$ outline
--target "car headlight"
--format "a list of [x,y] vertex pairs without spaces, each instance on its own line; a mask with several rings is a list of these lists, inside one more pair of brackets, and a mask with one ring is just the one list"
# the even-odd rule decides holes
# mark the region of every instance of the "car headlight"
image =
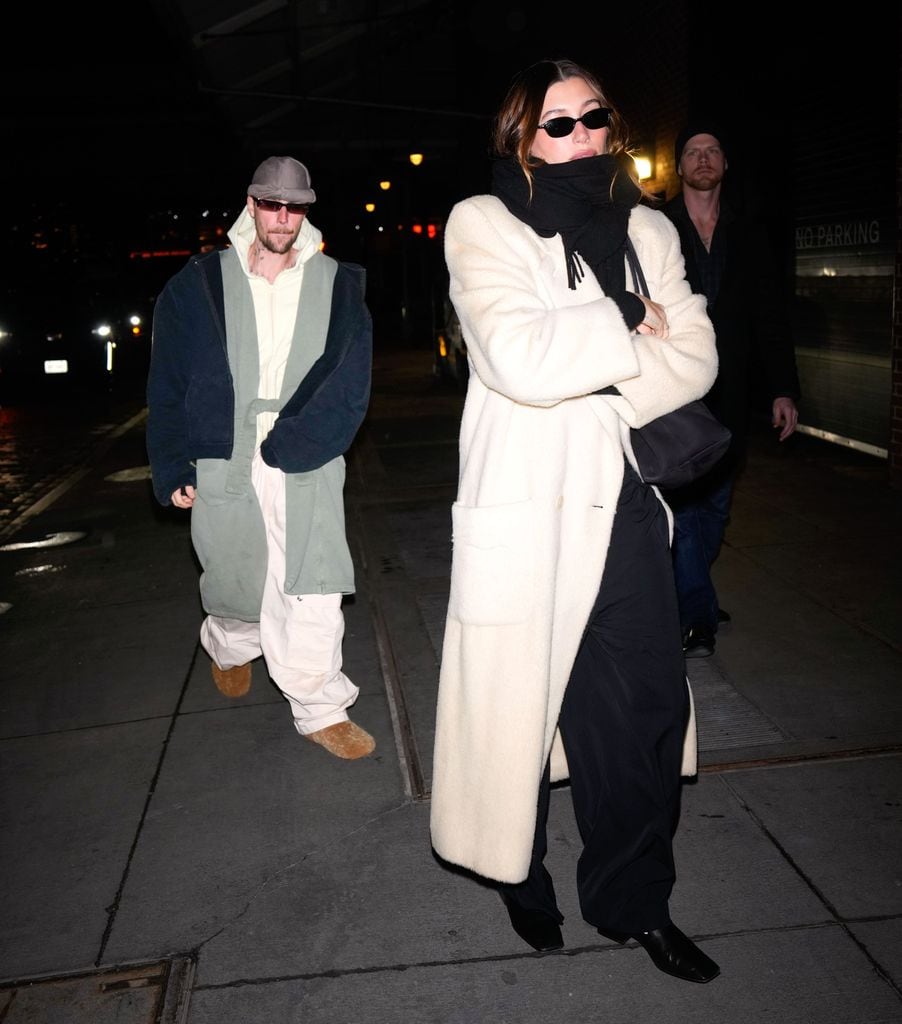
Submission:
[[94,328],[93,329],[92,333],[103,339],[108,338],[112,333],[112,327],[107,323],[103,323]]

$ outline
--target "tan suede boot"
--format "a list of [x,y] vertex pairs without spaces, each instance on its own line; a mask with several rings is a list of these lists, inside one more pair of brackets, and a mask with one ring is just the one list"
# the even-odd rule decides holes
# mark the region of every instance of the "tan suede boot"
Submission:
[[211,668],[213,680],[218,690],[227,697],[239,697],[245,695],[250,690],[252,671],[250,663],[225,670],[221,669],[215,662],[211,662]]
[[347,720],[306,735],[305,738],[323,747],[335,756],[345,759],[355,759],[363,757],[371,753],[375,748],[375,741],[371,735],[351,721]]

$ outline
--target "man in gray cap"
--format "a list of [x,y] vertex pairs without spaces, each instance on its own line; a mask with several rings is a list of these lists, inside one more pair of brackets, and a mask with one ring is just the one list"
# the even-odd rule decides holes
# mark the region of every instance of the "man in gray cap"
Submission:
[[322,234],[306,217],[316,198],[306,166],[289,156],[272,156],[256,167],[242,212],[228,232],[228,248],[193,257],[166,285],[156,302],[148,389],[147,445],[157,501],[191,511],[191,538],[202,569],[200,588],[205,617],[199,631],[217,689],[229,698],[245,695],[251,686],[251,662],[260,657],[290,707],[297,732],[340,758],[355,759],[373,752],[375,740],[347,716],[360,690],[342,671],[343,595],[354,593],[354,570],[346,538],[343,506],[344,456],[365,416],[371,390],[372,320],[364,299],[364,268],[336,261],[322,252]]
[[771,404],[771,420],[781,442],[793,433],[797,424],[800,387],[786,309],[780,298],[776,258],[761,224],[741,211],[724,193],[724,178],[728,168],[728,145],[723,129],[711,119],[703,118],[690,122],[676,138],[675,161],[683,188],[663,209],[678,229],[690,287],[707,296],[707,310],[715,330],[719,364],[715,382],[704,401],[732,433],[731,447],[720,463],[699,481],[665,496],[674,514],[673,558],[686,657],[705,657],[713,654],[718,626],[731,618],[719,605],[710,570],[718,554],[726,527],[734,481],[746,446],[754,361],[760,364]]

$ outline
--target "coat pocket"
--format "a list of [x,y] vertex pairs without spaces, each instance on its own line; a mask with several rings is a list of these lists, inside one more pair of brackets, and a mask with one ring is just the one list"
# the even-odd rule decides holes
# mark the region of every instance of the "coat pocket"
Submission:
[[533,504],[527,501],[498,506],[474,507],[455,503],[452,507],[453,553],[448,615],[462,623],[487,626],[516,624],[526,620],[531,609],[534,568],[534,546],[531,529]]

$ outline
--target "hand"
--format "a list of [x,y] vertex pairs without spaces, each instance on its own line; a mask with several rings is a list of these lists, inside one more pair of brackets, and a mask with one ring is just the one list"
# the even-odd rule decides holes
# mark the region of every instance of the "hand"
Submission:
[[773,400],[772,413],[772,427],[780,429],[779,441],[783,441],[795,431],[798,421],[798,410],[793,400],[788,397],[779,397]]
[[638,296],[644,303],[646,310],[643,320],[636,328],[637,333],[645,335],[652,335],[662,340],[666,340],[669,336],[669,325],[664,307],[645,296]]
[[184,509],[189,509],[193,506],[196,495],[196,489],[191,485],[186,485],[172,493],[171,497],[171,501],[174,506]]

